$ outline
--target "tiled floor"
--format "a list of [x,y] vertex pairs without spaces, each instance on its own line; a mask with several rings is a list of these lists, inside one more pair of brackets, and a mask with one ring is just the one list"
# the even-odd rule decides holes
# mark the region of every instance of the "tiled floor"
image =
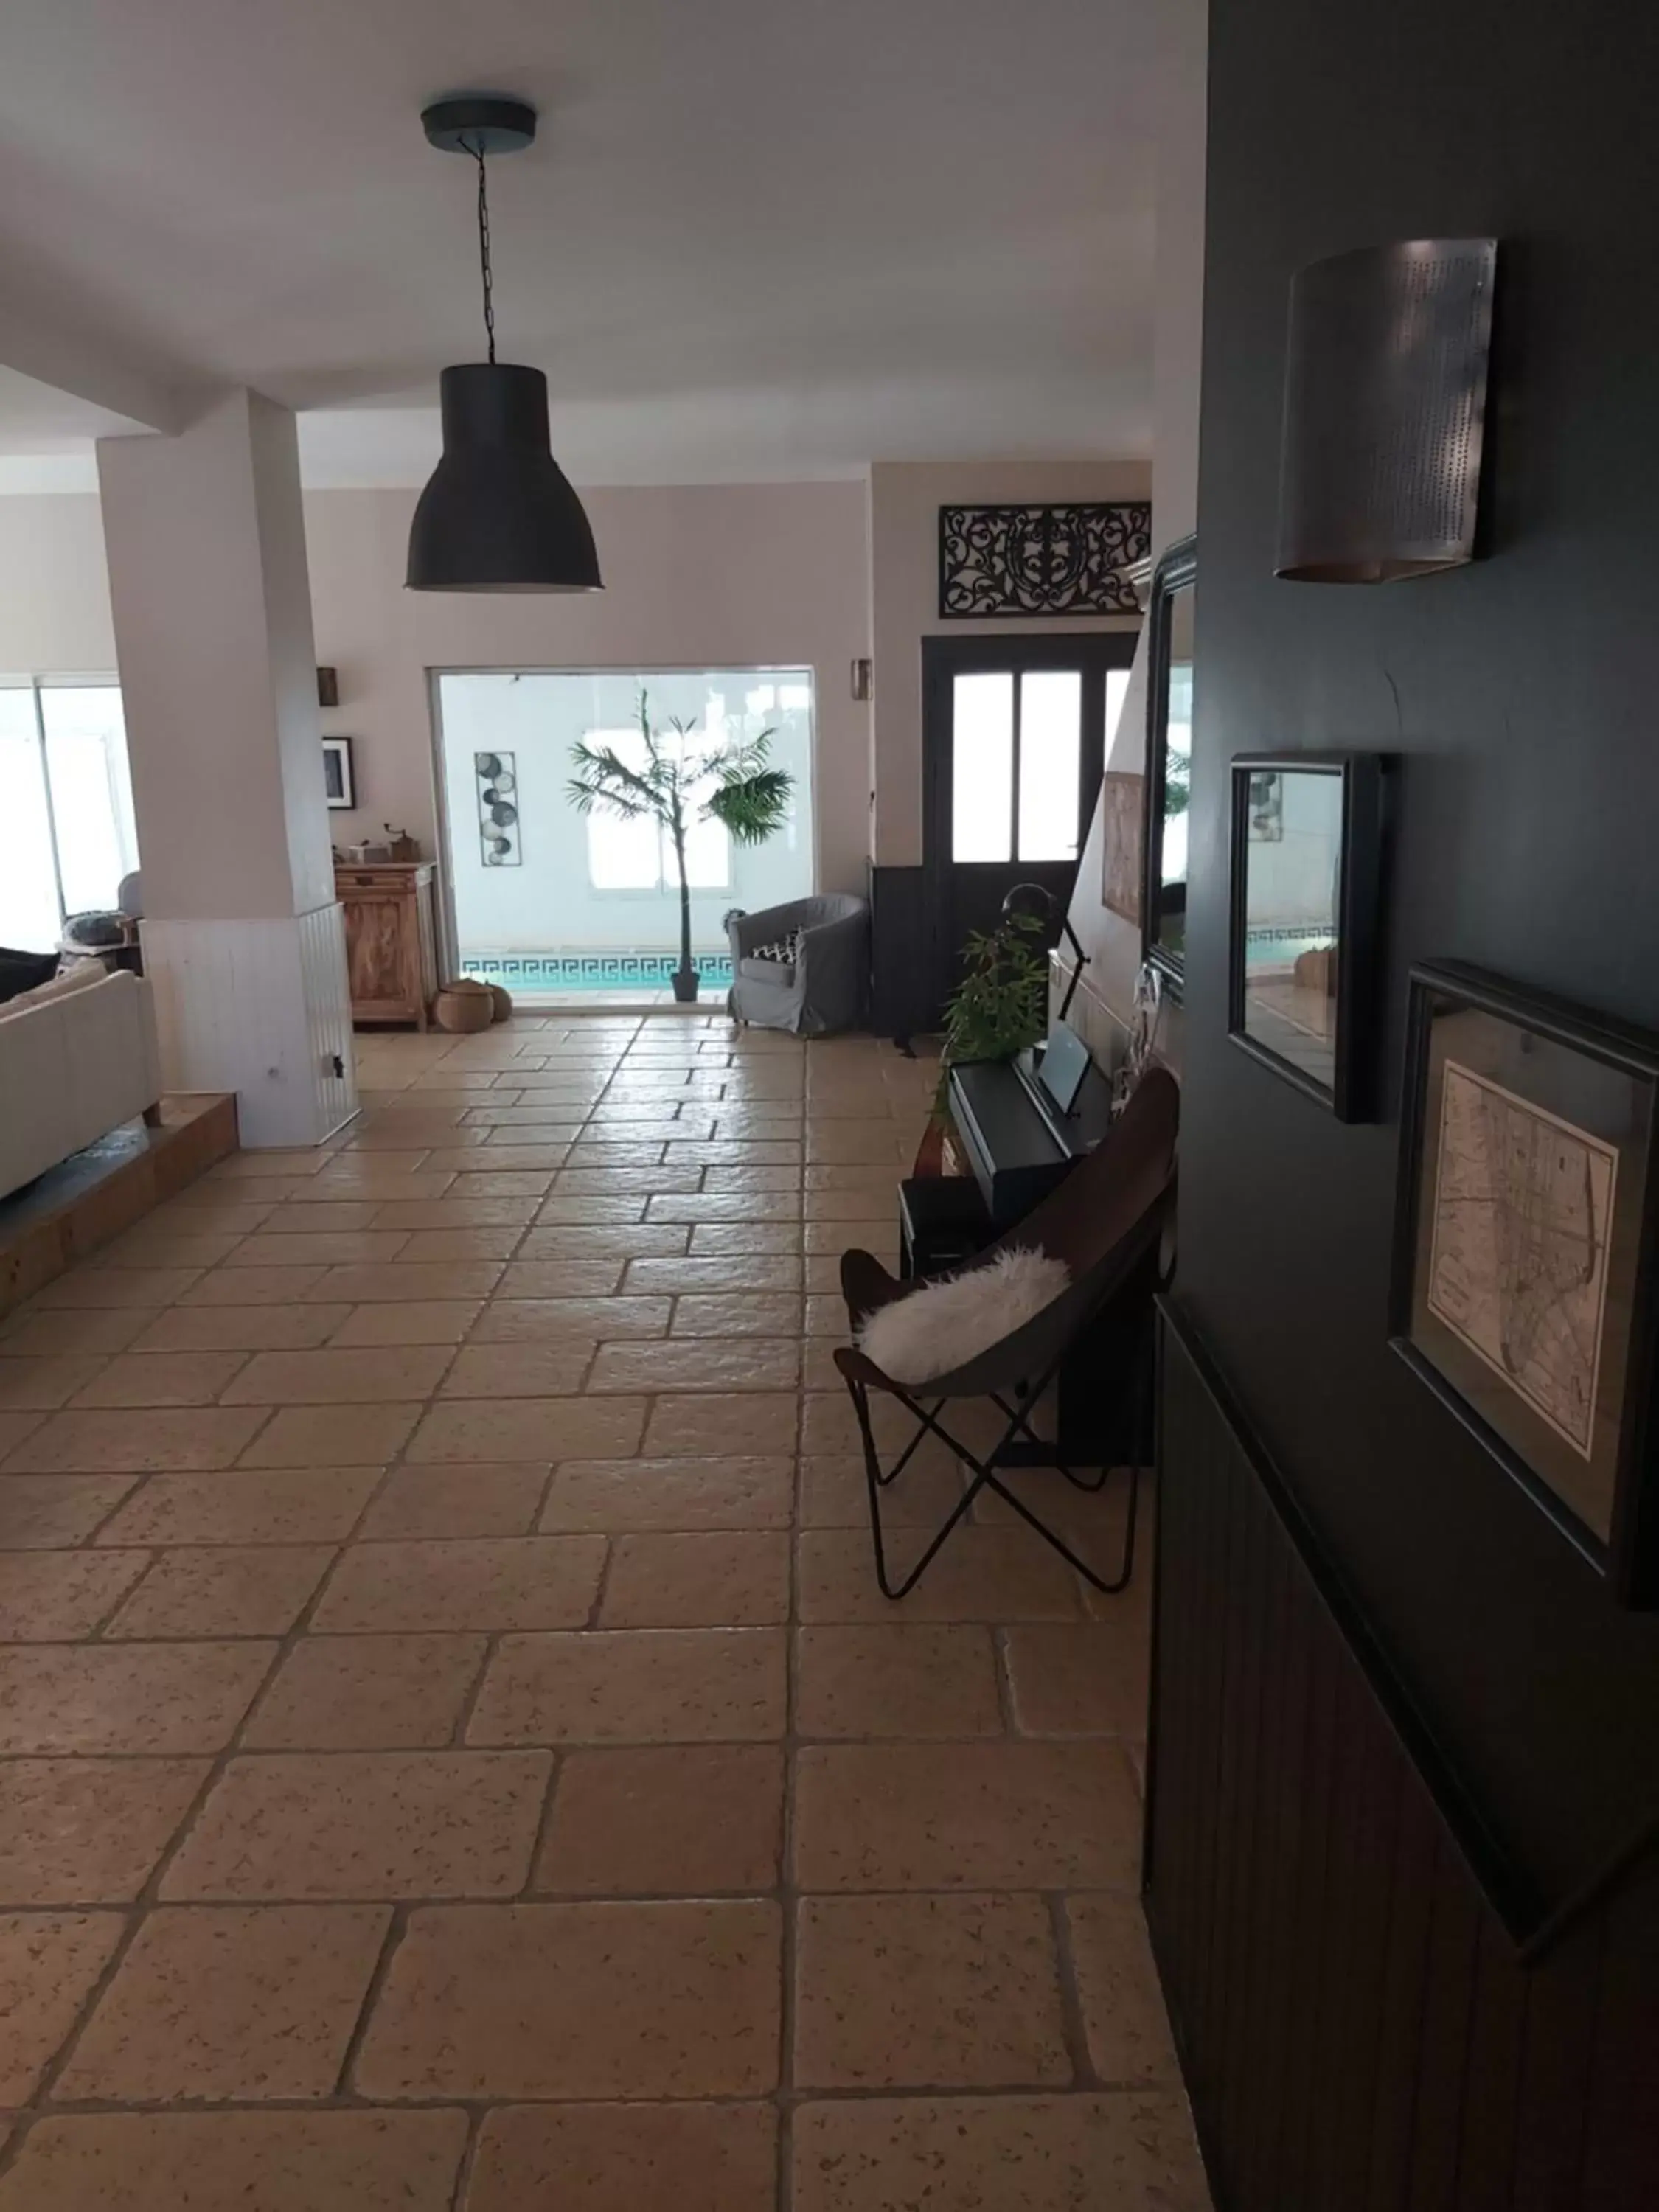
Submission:
[[[561,1014],[469,1037],[362,1039],[366,1113],[342,1143],[317,1153],[238,1155],[0,1328],[0,2212],[1197,2212],[1206,2201],[1135,1899],[1147,1579],[1102,1601],[1005,1512],[963,1530],[902,1607],[875,1593],[848,1407],[834,1375],[836,1255],[851,1242],[891,1254],[893,1179],[915,1147],[932,1071],[863,1038],[802,1046],[716,1021],[577,1020]],[[938,1451],[906,1474],[896,1504],[919,1527],[958,1480]],[[1073,1525],[1109,1552],[1115,1507],[1089,1500]]]

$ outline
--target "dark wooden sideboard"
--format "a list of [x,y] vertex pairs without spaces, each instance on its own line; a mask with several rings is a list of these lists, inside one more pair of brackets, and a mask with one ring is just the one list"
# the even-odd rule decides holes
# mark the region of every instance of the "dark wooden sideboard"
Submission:
[[439,987],[437,943],[434,908],[435,864],[428,860],[337,866],[336,892],[343,909],[353,1020],[356,1024],[410,1023],[425,1031],[431,1002]]

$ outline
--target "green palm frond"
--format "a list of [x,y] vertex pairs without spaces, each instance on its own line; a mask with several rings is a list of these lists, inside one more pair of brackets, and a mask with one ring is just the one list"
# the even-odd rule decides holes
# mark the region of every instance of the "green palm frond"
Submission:
[[764,766],[749,775],[726,775],[705,804],[705,815],[721,823],[736,844],[757,846],[776,832],[788,817],[793,790],[793,778],[787,770]]
[[656,764],[643,773],[628,766],[612,749],[580,740],[572,746],[572,760],[577,772],[566,787],[571,804],[584,815],[599,807],[628,821],[647,817],[665,820],[669,799]]

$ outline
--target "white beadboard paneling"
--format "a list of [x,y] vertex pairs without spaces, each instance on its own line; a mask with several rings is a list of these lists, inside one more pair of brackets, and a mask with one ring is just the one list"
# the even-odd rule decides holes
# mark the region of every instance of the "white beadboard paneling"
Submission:
[[[146,971],[155,990],[164,1079],[169,1090],[235,1091],[241,1144],[246,1147],[304,1146],[320,1142],[356,1109],[342,927],[337,905],[303,916],[250,921],[146,921],[141,927]],[[338,1053],[347,1073],[335,1078],[331,1055]]]
[[319,1127],[324,1135],[336,1130],[358,1111],[353,1032],[343,910],[337,902],[332,902],[299,918],[299,945]]

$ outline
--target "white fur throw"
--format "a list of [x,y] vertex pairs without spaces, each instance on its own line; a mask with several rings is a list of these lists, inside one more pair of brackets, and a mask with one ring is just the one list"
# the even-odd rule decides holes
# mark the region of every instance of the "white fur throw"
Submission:
[[992,1261],[932,1283],[869,1316],[857,1332],[858,1348],[896,1382],[915,1385],[957,1369],[1009,1336],[1059,1297],[1069,1285],[1070,1273],[1066,1263],[1032,1249],[1010,1248]]

